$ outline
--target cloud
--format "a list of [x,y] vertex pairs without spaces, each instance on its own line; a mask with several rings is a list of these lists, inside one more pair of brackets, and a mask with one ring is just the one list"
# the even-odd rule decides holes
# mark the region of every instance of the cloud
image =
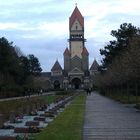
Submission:
[[87,39],[86,46],[89,51],[90,55],[90,65],[95,57],[98,61],[102,60],[98,49],[105,47],[103,46],[110,40],[114,39],[110,34],[111,30],[117,30],[120,24],[124,22],[132,23],[133,25],[140,26],[139,20],[140,18],[140,9],[139,0],[101,0],[68,0],[32,0],[0,0],[0,10],[1,8],[0,17],[0,36],[4,36],[10,40],[15,42],[13,43],[20,47],[22,51],[26,54],[34,54],[38,57],[40,61],[44,71],[49,71],[57,58],[60,62],[63,67],[63,52],[68,44],[67,40],[69,36],[69,18],[75,6],[76,1],[78,3],[78,7],[85,19],[85,38]]
[[17,23],[12,23],[8,22],[10,23],[0,23],[0,30],[14,29],[18,28],[20,25]]

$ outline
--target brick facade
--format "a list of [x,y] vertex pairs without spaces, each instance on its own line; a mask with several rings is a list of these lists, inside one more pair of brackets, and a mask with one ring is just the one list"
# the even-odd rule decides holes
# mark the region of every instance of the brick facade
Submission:
[[[50,76],[45,78],[48,78],[50,82],[50,88],[55,88],[53,89],[62,88],[73,88],[77,89],[82,88],[87,88],[90,86],[91,78],[90,73],[94,72],[94,67],[93,67],[89,69],[89,54],[87,48],[85,47],[85,43],[86,39],[84,37],[84,18],[77,7],[77,5],[69,19],[69,47],[65,49],[64,54],[63,52],[64,60],[64,69],[61,68],[61,66],[57,60],[51,70],[52,71],[46,74]],[[93,74],[92,77],[93,79]]]

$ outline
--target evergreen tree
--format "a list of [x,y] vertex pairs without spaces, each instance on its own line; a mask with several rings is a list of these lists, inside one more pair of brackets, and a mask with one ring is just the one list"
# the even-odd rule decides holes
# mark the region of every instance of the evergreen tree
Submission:
[[0,71],[3,73],[8,73],[14,76],[16,76],[16,73],[17,75],[20,69],[18,56],[16,52],[15,53],[15,48],[13,46],[13,42],[7,42],[9,41],[5,38],[4,37],[0,38]]
[[32,54],[30,54],[29,56],[28,54],[29,68],[30,74],[34,75],[35,76],[40,74],[42,70],[40,66],[40,64],[38,58],[36,57]]
[[[13,42],[9,42],[6,38],[2,37],[1,39],[0,37],[0,92],[4,93],[6,94],[1,96],[15,96],[15,93],[18,93],[19,95],[19,91],[23,90],[23,87],[29,85],[29,83],[28,81],[32,81],[33,77],[34,76],[39,75],[42,70],[40,66],[39,60],[33,55],[23,56],[23,54],[20,50],[20,49],[15,46],[13,46]],[[14,95],[9,95],[9,91],[10,93],[14,92]],[[30,82],[31,86],[33,84]]]
[[137,28],[130,23],[128,24],[129,23],[124,23],[120,25],[120,29],[116,30],[112,30],[111,33],[112,36],[116,38],[116,40],[110,41],[108,45],[103,48],[105,49],[100,49],[100,54],[103,55],[103,59],[102,63],[104,67],[107,67],[109,63],[110,64],[111,64],[114,58],[119,55],[121,51],[125,51],[128,46],[129,42],[129,41],[132,37],[136,35],[139,36],[140,36],[140,29],[138,28]]

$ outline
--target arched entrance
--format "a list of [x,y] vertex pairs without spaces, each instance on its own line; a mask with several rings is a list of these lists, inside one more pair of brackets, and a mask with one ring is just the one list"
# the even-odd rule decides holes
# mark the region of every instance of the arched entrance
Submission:
[[79,78],[75,78],[73,79],[72,80],[72,85],[73,85],[75,89],[79,89],[81,84],[81,80]]
[[48,80],[46,80],[44,84],[44,89],[48,89],[51,88],[51,82]]
[[54,89],[60,89],[60,82],[57,80],[55,80],[54,83]]

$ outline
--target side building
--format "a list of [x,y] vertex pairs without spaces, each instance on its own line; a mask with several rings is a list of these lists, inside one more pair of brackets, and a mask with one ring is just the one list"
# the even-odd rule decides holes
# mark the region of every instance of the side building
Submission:
[[[90,69],[89,68],[89,53],[85,45],[85,42],[86,40],[84,36],[84,18],[80,12],[77,6],[76,6],[72,14],[69,19],[69,40],[68,38],[69,43],[69,47],[66,48],[63,54],[64,58],[64,68],[63,70],[58,60],[56,61],[51,70],[51,72],[46,73],[42,73],[41,77],[47,79],[47,81],[50,81],[50,88],[54,89],[63,88],[67,89],[68,88],[72,88],[76,89],[89,88],[87,87],[91,86],[91,82],[93,78],[95,73],[97,73],[98,69],[98,65],[99,66],[96,60],[95,59]],[[46,78],[45,76],[46,74]]]

